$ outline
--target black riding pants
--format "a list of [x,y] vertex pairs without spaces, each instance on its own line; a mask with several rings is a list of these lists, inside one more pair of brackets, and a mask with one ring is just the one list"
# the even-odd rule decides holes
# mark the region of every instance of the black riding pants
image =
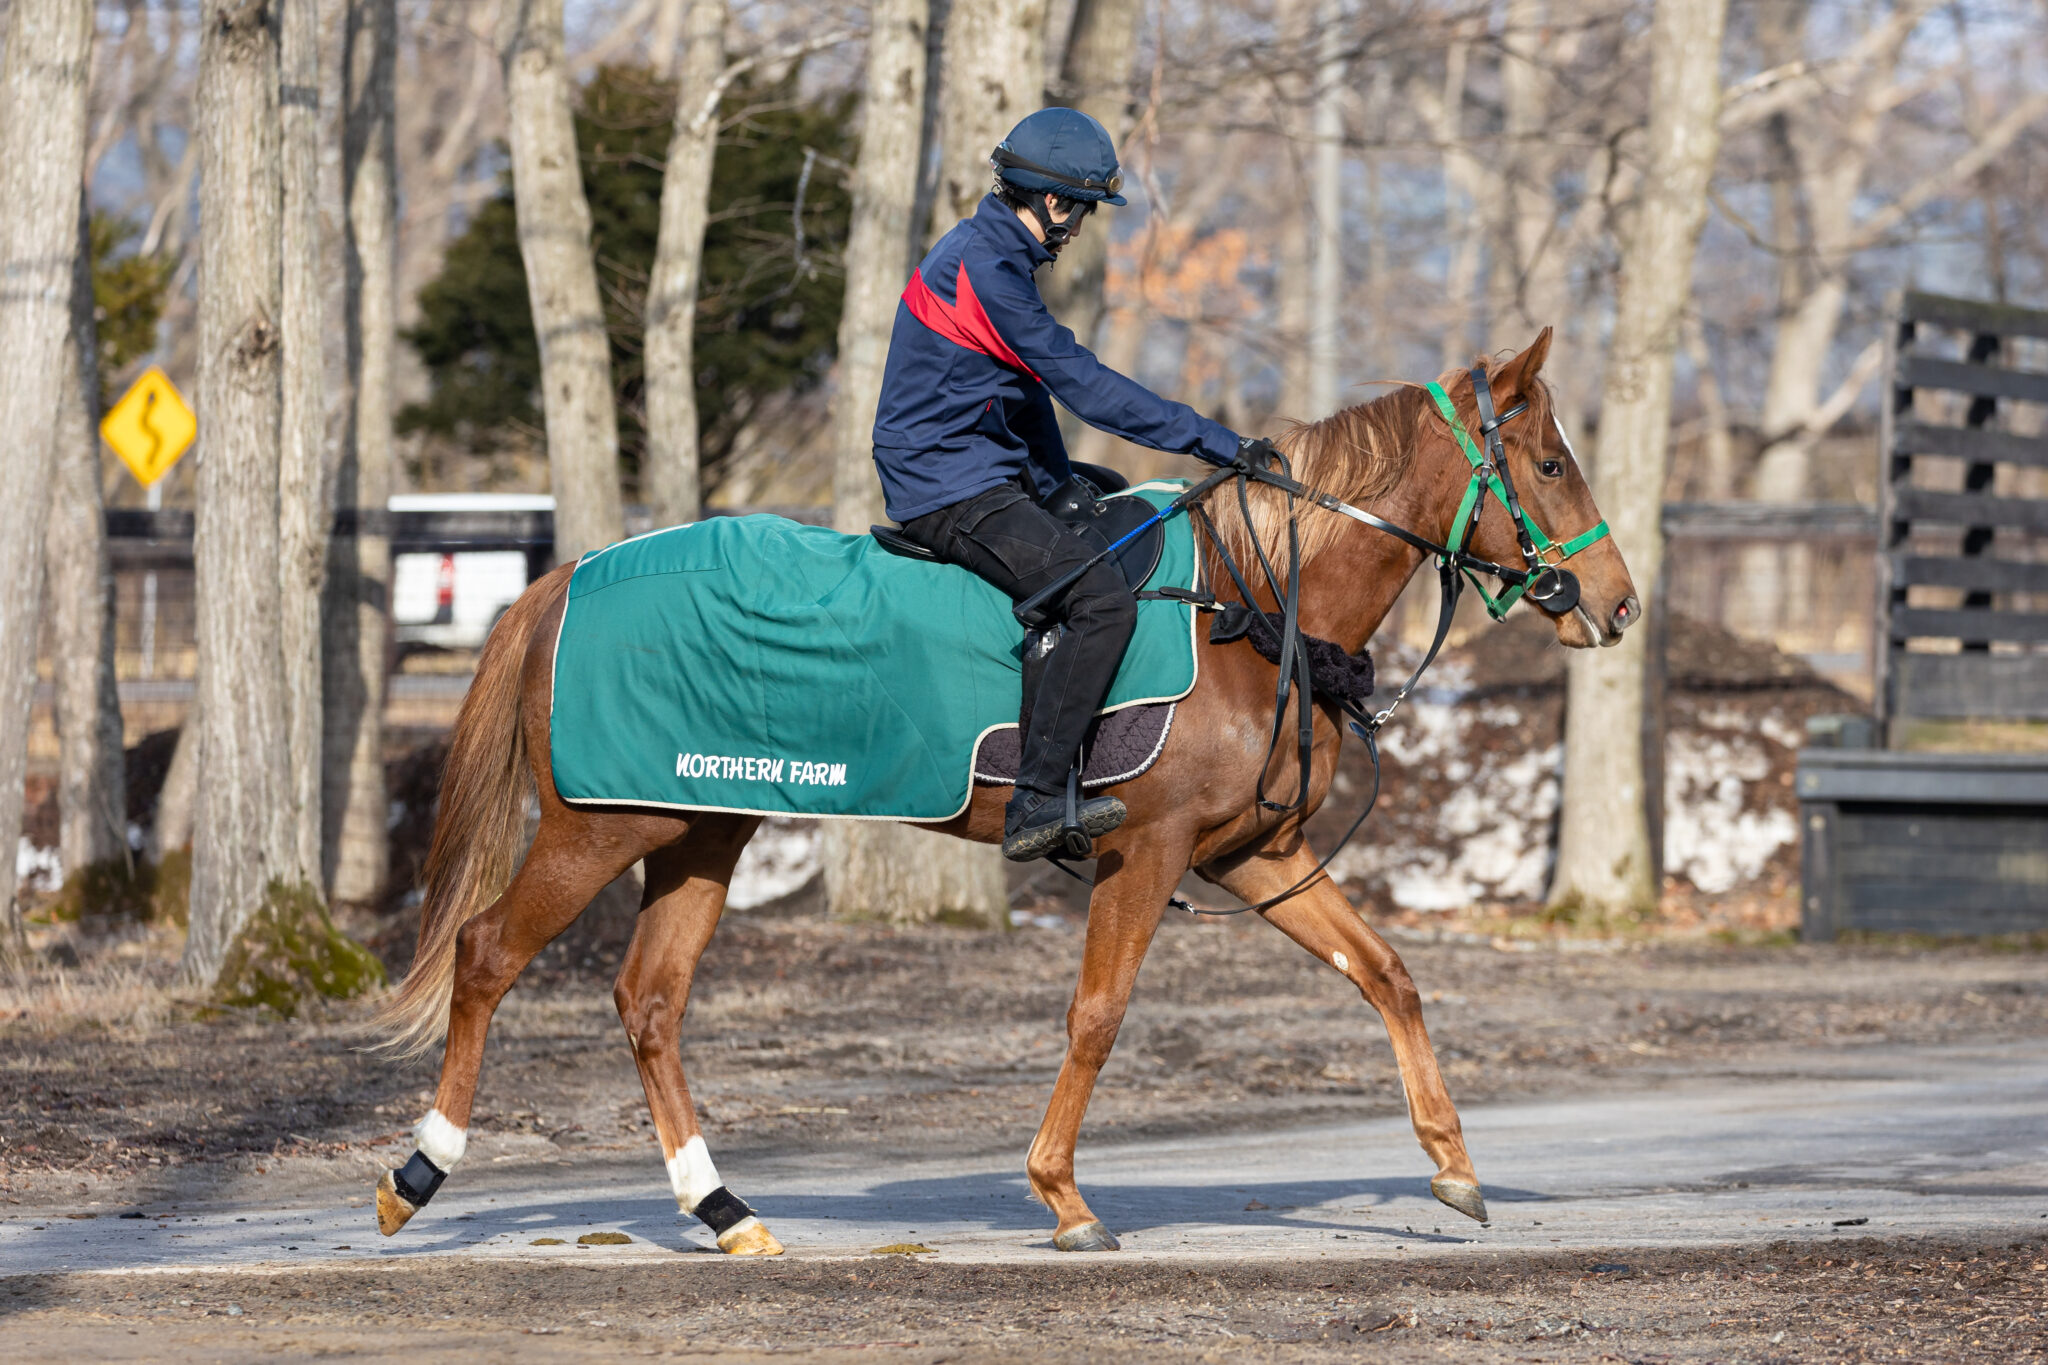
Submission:
[[[1059,794],[1093,717],[1106,698],[1136,626],[1136,604],[1120,572],[1108,562],[1095,566],[1065,595],[1063,636],[1042,666],[1023,738],[1018,784],[1046,794]],[[941,561],[965,567],[1020,602],[1085,562],[1102,547],[1047,512],[1015,485],[1006,484],[904,524],[902,534],[933,551]]]

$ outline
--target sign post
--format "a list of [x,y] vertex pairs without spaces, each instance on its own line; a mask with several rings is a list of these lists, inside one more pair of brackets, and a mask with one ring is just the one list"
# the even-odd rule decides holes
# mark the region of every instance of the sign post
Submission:
[[[152,365],[105,414],[99,427],[103,437],[146,491],[150,511],[161,510],[161,480],[191,445],[197,433],[196,416],[162,369]],[[154,571],[144,575],[140,675],[146,680],[153,675],[157,583]]]

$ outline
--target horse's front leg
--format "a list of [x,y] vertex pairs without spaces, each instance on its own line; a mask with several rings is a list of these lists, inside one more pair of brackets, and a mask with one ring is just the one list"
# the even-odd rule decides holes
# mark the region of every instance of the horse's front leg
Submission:
[[1064,1251],[1118,1250],[1118,1240],[1092,1213],[1073,1183],[1073,1161],[1079,1131],[1092,1090],[1120,1030],[1135,979],[1171,893],[1187,865],[1191,840],[1148,828],[1145,839],[1115,849],[1098,860],[1096,886],[1090,902],[1082,971],[1067,1017],[1069,1044],[1048,1108],[1026,1160],[1032,1192],[1058,1216],[1055,1246]]
[[[1422,1017],[1419,994],[1397,953],[1357,913],[1328,876],[1319,876],[1313,884],[1263,913],[1270,923],[1350,980],[1383,1018],[1398,1064],[1414,1129],[1423,1148],[1439,1168],[1430,1189],[1443,1203],[1476,1220],[1486,1222],[1487,1213],[1454,1106],[1445,1088]],[[1280,852],[1271,846],[1240,861],[1197,868],[1198,873],[1251,904],[1282,893],[1313,872],[1317,859],[1304,840],[1292,834],[1282,836],[1290,851]]]

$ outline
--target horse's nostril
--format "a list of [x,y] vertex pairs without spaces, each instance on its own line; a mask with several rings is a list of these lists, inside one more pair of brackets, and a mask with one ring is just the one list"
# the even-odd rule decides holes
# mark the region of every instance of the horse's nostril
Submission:
[[1618,634],[1624,631],[1638,620],[1642,613],[1641,605],[1636,597],[1632,595],[1627,597],[1616,608],[1611,619],[1611,625],[1614,632]]

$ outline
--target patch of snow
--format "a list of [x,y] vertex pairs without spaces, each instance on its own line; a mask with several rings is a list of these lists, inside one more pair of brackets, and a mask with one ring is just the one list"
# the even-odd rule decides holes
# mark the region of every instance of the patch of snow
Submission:
[[1804,746],[1806,737],[1803,731],[1789,724],[1777,712],[1768,712],[1760,719],[1757,729],[1766,738],[1782,747],[1797,750]]
[[1774,853],[1798,838],[1798,823],[1792,812],[1783,808],[1745,809],[1745,785],[1767,778],[1771,765],[1760,744],[1748,739],[1675,730],[1669,735],[1666,756],[1665,864],[1669,871],[1685,876],[1702,892],[1718,895],[1760,875]]
[[729,908],[743,911],[777,900],[802,888],[820,871],[822,834],[819,823],[772,816],[765,820],[742,854],[730,882],[726,902]]
[[41,848],[25,836],[19,838],[16,865],[17,886],[24,890],[52,891],[63,885],[63,868],[60,853],[56,848]]

